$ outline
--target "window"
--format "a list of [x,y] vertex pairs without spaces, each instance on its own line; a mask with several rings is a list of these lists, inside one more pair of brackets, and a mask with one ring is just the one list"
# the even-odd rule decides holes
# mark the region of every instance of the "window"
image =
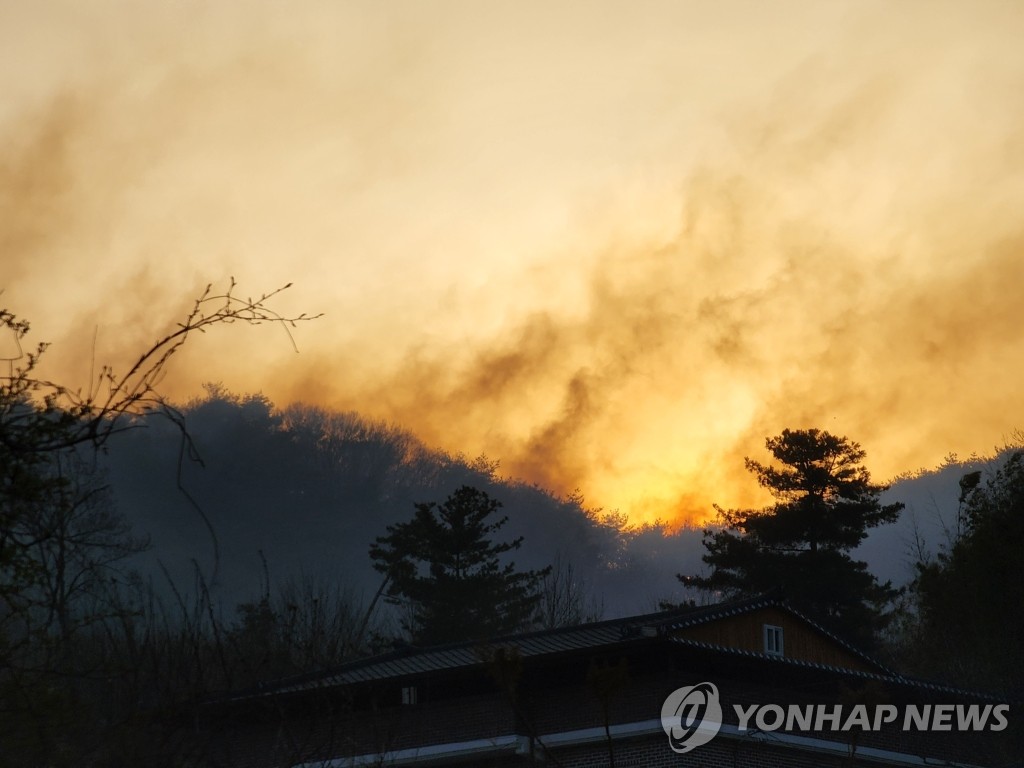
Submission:
[[418,696],[417,688],[414,686],[407,686],[402,688],[402,705],[413,705],[417,703]]
[[769,655],[773,655],[780,656],[784,655],[784,649],[783,628],[778,626],[764,624],[763,628],[764,644],[764,652]]

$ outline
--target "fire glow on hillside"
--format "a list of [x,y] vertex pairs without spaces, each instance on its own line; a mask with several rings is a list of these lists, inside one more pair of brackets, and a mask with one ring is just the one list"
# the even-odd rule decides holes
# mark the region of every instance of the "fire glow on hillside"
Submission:
[[33,340],[54,341],[55,378],[85,383],[93,360],[119,362],[148,344],[206,283],[235,277],[254,293],[294,281],[285,308],[326,314],[298,335],[299,356],[273,332],[238,330],[190,347],[163,388],[184,399],[213,379],[237,391],[262,391],[280,404],[300,399],[396,422],[443,449],[501,460],[501,471],[642,519],[698,520],[712,508],[758,502],[742,461],[782,428],[820,427],[862,442],[877,480],[939,461],[948,451],[987,452],[1013,429],[1024,347],[1019,289],[1024,283],[1024,106],[1024,7],[998,2],[599,4],[583,15],[568,5],[339,3],[314,0],[280,5],[135,2],[26,4],[0,1],[0,238],[4,305],[33,321]]

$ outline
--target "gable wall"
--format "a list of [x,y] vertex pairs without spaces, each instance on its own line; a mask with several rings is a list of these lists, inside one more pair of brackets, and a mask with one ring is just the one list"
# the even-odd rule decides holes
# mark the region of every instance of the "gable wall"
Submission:
[[784,635],[784,656],[790,658],[860,671],[875,671],[861,659],[792,614],[774,607],[769,607],[675,631],[674,636],[757,653],[764,653],[763,626],[767,624],[783,627]]

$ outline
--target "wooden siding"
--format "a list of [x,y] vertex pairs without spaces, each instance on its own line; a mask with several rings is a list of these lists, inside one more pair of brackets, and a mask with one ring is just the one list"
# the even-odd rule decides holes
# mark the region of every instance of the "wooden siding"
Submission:
[[675,631],[674,636],[764,654],[764,624],[783,627],[785,657],[860,671],[875,671],[862,659],[848,651],[841,645],[792,614],[774,607],[768,607],[742,614],[723,618]]

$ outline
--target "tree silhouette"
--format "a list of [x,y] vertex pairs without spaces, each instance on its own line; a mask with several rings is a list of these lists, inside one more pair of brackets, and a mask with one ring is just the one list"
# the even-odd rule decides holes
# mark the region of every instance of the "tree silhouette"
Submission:
[[709,577],[679,577],[685,584],[736,596],[775,591],[828,626],[864,644],[871,644],[878,629],[885,623],[884,607],[898,594],[888,582],[881,584],[867,569],[866,563],[852,559],[849,554],[866,536],[869,528],[897,519],[903,504],[882,505],[878,499],[887,486],[873,484],[862,462],[866,454],[858,443],[816,429],[787,430],[765,442],[776,463],[770,466],[747,457],[744,464],[777,501],[765,509],[718,510],[722,529],[705,531],[705,562],[713,569]]
[[408,608],[402,625],[415,643],[432,644],[497,635],[522,629],[536,622],[540,598],[539,583],[546,571],[517,572],[513,562],[502,564],[501,556],[521,546],[522,537],[496,544],[490,539],[507,521],[507,517],[493,519],[501,504],[478,489],[463,485],[442,503],[429,502],[416,504],[413,519],[387,527],[387,535],[377,538],[369,551],[376,569],[385,575],[387,582],[386,593],[388,601]]
[[1015,697],[1024,696],[1024,581],[1021,577],[1024,559],[1024,452],[1013,449],[983,483],[980,471],[967,474],[961,481],[959,538],[933,561],[917,563],[918,575],[913,587],[918,606],[916,626],[910,627],[908,663],[922,673],[959,684],[1002,690]]
[[39,366],[48,346],[43,342],[26,352],[22,345],[30,330],[29,322],[0,307],[0,331],[10,348],[0,360],[8,363],[0,374],[0,712],[0,764],[59,765],[83,761],[81,756],[114,733],[113,702],[102,695],[103,685],[123,682],[125,652],[114,653],[114,636],[121,632],[130,651],[153,636],[133,631],[139,608],[126,602],[124,594],[136,586],[123,562],[145,544],[131,536],[128,523],[113,505],[97,463],[99,453],[115,435],[143,425],[145,416],[160,413],[179,427],[184,447],[192,447],[180,413],[156,389],[170,362],[191,335],[232,323],[279,323],[287,329],[308,316],[284,317],[270,306],[280,290],[251,298],[238,297],[233,279],[225,292],[216,294],[208,285],[184,318],[140,354],[124,374],[104,365],[85,393],[41,376]]

